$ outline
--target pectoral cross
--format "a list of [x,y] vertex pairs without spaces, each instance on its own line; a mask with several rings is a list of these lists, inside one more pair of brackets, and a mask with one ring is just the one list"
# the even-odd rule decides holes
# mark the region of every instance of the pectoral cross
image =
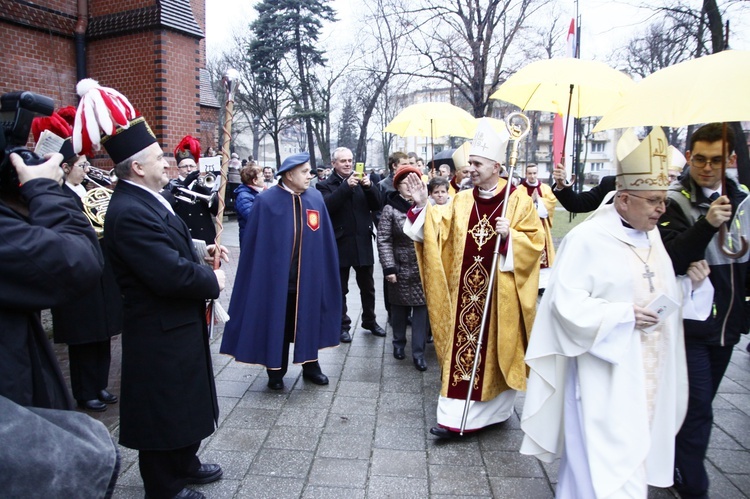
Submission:
[[652,278],[655,277],[655,273],[651,271],[648,265],[649,264],[644,264],[645,271],[642,275],[643,279],[648,279],[649,283],[649,290],[652,294],[655,290],[653,283]]
[[485,214],[482,219],[469,231],[472,235],[480,251],[481,249],[496,233],[494,229],[487,219]]

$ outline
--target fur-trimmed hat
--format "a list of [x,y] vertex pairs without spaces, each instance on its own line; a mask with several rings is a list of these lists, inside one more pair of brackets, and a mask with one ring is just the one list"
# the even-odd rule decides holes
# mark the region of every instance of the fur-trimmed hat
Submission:
[[201,156],[201,146],[199,140],[189,135],[186,135],[181,141],[174,150],[174,156],[178,166],[183,160],[190,158],[194,160],[197,165]]
[[125,96],[112,88],[102,87],[93,79],[83,79],[77,85],[77,93],[82,98],[77,109],[75,123],[73,129],[73,145],[76,153],[89,155],[103,146],[116,165],[158,141],[145,120],[134,108]]

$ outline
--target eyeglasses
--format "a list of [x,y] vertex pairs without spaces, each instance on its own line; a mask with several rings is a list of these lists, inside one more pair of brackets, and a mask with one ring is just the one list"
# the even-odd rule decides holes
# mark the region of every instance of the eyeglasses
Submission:
[[178,169],[193,169],[198,168],[198,165],[194,164],[190,165],[188,165],[178,166]]
[[628,195],[645,200],[650,206],[655,208],[661,206],[665,206],[667,198],[666,197],[652,198],[637,195],[632,193]]
[[722,157],[719,156],[711,158],[707,158],[703,156],[698,155],[691,157],[691,161],[692,165],[696,167],[701,168],[705,167],[706,165],[719,166],[722,164]]

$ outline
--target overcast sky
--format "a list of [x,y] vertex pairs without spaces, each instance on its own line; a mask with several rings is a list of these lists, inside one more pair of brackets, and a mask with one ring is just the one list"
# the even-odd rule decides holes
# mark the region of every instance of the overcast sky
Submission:
[[[645,3],[656,4],[658,0],[579,0],[579,7],[581,18],[581,58],[605,60],[614,47],[624,44],[635,32],[643,30],[652,14],[650,10],[636,7]],[[244,30],[255,17],[254,0],[212,0],[206,4],[207,28],[207,49],[209,58],[215,51],[219,51],[228,44],[232,33]],[[735,49],[750,49],[750,7],[746,1],[744,7],[736,7],[728,17],[730,21],[730,44]],[[335,30],[337,37],[342,36],[351,40],[356,36],[355,21],[355,7],[361,0],[333,0],[331,4],[337,12],[340,21],[334,26],[329,27],[328,32]],[[563,12],[562,19],[571,19],[575,14],[575,2],[571,0],[558,0],[558,5]],[[697,7],[701,5],[702,0],[688,0]],[[568,20],[562,30],[567,32]],[[569,5],[569,11],[565,13],[565,7]]]

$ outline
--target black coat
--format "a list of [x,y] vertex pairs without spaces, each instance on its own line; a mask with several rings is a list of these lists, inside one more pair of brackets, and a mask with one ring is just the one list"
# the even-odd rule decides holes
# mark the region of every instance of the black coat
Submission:
[[[83,296],[62,306],[52,308],[55,343],[65,343],[70,345],[83,344],[105,341],[112,337],[121,333],[123,316],[121,295],[110,263],[105,254],[105,263],[102,275],[97,285]],[[81,198],[74,191],[64,184],[63,191],[74,199],[80,210],[84,210]],[[104,250],[104,239],[99,240],[102,251]]]
[[[212,216],[218,214],[218,200],[214,201],[209,209],[207,200],[199,199],[194,203],[174,198],[170,199],[166,196],[171,203],[175,212],[187,224],[192,238],[202,240],[209,244],[215,243],[216,233],[215,224]],[[211,195],[212,191],[211,189],[194,182],[190,190],[203,195]],[[226,199],[230,199],[231,191],[227,189],[226,194]]]
[[90,224],[70,197],[53,180],[37,179],[28,182],[21,187],[21,193],[27,201],[29,213],[26,219],[0,201],[0,394],[21,405],[52,408],[72,408],[72,402],[52,349],[40,322],[39,311],[79,297],[85,292],[95,287],[100,277],[103,261],[96,235]]
[[380,210],[380,194],[376,185],[372,185],[368,188],[363,188],[360,184],[352,188],[335,172],[325,180],[317,183],[316,187],[322,194],[333,225],[339,256],[339,267],[364,266],[374,266],[373,243],[374,232],[372,213]]
[[585,213],[593,211],[599,207],[606,194],[616,189],[616,176],[606,176],[601,179],[599,184],[586,192],[576,193],[572,187],[567,187],[561,190],[553,189],[554,194],[566,210],[572,213]]
[[184,447],[198,442],[212,433],[218,417],[218,408],[208,341],[204,300],[219,297],[219,287],[212,269],[199,261],[186,225],[179,217],[172,215],[156,197],[140,187],[121,181],[116,187],[108,208],[105,224],[105,246],[123,296],[125,318],[122,339],[122,378],[120,420],[120,443],[127,447],[142,450],[170,450]]

